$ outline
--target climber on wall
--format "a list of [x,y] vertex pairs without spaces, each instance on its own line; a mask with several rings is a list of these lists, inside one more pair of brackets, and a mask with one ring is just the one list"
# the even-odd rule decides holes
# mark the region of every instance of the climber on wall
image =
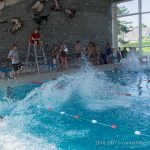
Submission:
[[45,5],[45,0],[37,0],[33,5],[31,8],[34,14],[36,15],[40,14],[43,10]]
[[14,33],[23,27],[23,21],[19,18],[15,17],[17,18],[12,18],[11,21],[12,26],[9,31],[10,33]]

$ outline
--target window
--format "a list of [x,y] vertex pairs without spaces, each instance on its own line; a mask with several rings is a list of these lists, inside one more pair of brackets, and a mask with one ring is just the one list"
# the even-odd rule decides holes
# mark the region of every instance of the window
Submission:
[[135,16],[131,16],[118,18],[118,43],[119,47],[139,47],[139,42],[138,44],[139,38],[139,32],[138,15],[133,15]]
[[142,0],[142,12],[150,12],[150,0]]
[[145,13],[147,14],[143,14],[142,17],[142,48],[143,54],[150,54],[150,21],[149,23],[150,17],[150,13]]
[[117,7],[120,8],[122,9],[117,9],[117,16],[120,16],[129,14],[138,13],[138,0],[131,0],[133,1],[129,1],[117,4]]
[[143,52],[143,54],[150,54],[150,9],[150,0],[131,0],[127,1],[118,3],[113,3],[112,11],[113,17],[113,46],[116,47],[135,47],[141,51],[139,52]]

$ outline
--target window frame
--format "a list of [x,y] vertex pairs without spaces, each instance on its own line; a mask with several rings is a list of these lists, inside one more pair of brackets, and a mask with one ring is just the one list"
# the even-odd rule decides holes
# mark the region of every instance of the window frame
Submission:
[[138,15],[138,22],[139,28],[138,35],[139,33],[139,38],[138,43],[139,41],[139,47],[136,48],[139,48],[140,55],[142,55],[142,48],[145,47],[149,47],[147,46],[143,46],[142,43],[142,18],[143,14],[150,14],[150,11],[143,12],[142,9],[142,0],[138,0],[137,3],[138,1],[138,12],[136,13],[131,13],[124,15],[122,15],[118,16],[117,13],[117,6],[118,4],[130,1],[133,1],[131,0],[124,0],[124,1],[112,3],[112,39],[113,47],[116,48],[118,47],[118,38],[117,27],[116,23],[118,18],[122,18],[125,17]]

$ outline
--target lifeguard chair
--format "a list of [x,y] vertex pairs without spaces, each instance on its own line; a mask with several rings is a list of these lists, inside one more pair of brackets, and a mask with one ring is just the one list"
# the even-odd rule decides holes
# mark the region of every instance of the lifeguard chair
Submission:
[[31,41],[31,37],[29,40],[28,51],[26,61],[28,65],[30,61],[29,60],[31,56],[34,57],[34,62],[36,65],[38,74],[40,74],[40,70],[39,66],[42,65],[46,65],[48,67],[48,71],[49,69],[48,64],[44,50],[42,42],[36,43],[37,42],[32,43]]

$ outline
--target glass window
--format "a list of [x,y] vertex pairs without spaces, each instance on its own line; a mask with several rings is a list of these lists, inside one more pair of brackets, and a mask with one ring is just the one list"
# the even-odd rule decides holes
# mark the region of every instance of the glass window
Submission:
[[138,0],[133,0],[131,1],[125,2],[117,4],[117,16],[120,16],[128,14],[137,13],[138,13]]
[[138,47],[139,45],[139,30],[138,15],[133,15],[135,16],[130,16],[118,18],[117,24],[118,34],[118,45],[121,47]]
[[148,54],[149,53],[150,55],[150,21],[149,23],[150,17],[150,13],[146,14],[143,14],[142,17],[142,40],[143,52],[144,54]]
[[142,12],[150,12],[150,0],[142,0]]
[[[141,48],[138,46],[142,46],[143,55],[144,54],[150,54],[150,0],[129,0],[131,1],[127,1],[116,4],[117,6],[117,22],[115,22],[114,31],[115,38],[114,45],[117,45],[117,41],[119,47],[130,47],[128,48],[136,47],[136,49],[137,49]],[[143,3],[142,4],[142,21],[141,28],[139,28],[140,16],[138,4],[140,4],[139,2]],[[142,37],[140,37],[139,36],[139,31],[142,31]],[[139,39],[140,38],[141,38],[140,40],[142,40],[142,45],[139,45]]]

